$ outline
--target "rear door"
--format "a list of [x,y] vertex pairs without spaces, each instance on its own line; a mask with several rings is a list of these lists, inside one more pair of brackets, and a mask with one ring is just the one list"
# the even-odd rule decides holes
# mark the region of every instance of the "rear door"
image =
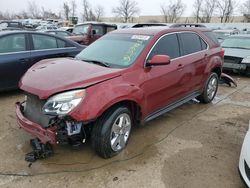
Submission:
[[207,61],[209,55],[207,50],[208,46],[204,40],[197,34],[193,32],[185,32],[177,34],[179,36],[181,43],[181,52],[182,56],[186,59],[182,62],[185,72],[185,80],[186,82],[184,86],[183,84],[183,88],[188,94],[188,92],[192,92],[200,89],[201,83],[203,79]]
[[18,86],[18,82],[22,76],[27,70],[29,68],[30,58],[30,52],[28,49],[27,34],[21,33],[17,33],[19,34],[13,34],[2,36],[0,39],[0,76],[1,74],[0,81],[0,90],[5,89],[15,88]]

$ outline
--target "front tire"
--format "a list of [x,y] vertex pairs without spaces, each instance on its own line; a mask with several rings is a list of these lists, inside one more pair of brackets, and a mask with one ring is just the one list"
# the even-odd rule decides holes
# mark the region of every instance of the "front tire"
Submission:
[[197,98],[201,103],[205,103],[206,104],[211,102],[214,98],[216,94],[218,89],[218,85],[219,81],[218,76],[215,72],[211,73],[206,83],[203,93],[199,96]]
[[92,146],[98,155],[104,158],[110,158],[119,153],[126,147],[129,138],[132,125],[132,117],[131,113],[127,107],[121,107],[123,106],[119,107],[113,108],[112,109],[102,115],[97,121],[93,128],[91,138],[92,142]]

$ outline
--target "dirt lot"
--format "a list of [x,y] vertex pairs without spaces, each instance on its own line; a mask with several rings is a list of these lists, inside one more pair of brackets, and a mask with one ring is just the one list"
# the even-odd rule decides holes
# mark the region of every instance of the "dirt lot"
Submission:
[[14,103],[25,98],[19,91],[5,93],[0,94],[0,143],[1,148],[0,157],[0,187],[37,187],[104,187],[165,187],[182,188],[186,187],[195,188],[207,187],[216,188],[224,187],[240,188],[244,186],[239,177],[237,168],[241,145],[245,134],[247,130],[250,117],[250,78],[237,77],[238,83],[238,88],[230,88],[226,86],[220,86],[218,94],[213,104],[205,105],[190,102],[175,110],[149,123],[145,127],[139,128],[134,128],[127,148],[119,155],[109,160],[105,160],[99,157],[93,152],[89,143],[78,149],[73,149],[69,147],[56,147],[54,156],[48,159],[35,162],[29,167],[27,162],[24,161],[24,155],[31,150],[29,143],[29,135],[17,127],[14,110]]

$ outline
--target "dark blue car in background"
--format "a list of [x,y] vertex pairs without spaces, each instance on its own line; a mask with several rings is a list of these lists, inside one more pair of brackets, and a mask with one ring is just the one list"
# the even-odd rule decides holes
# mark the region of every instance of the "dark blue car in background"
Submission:
[[85,47],[67,39],[59,37],[54,35],[43,33],[28,31],[2,31],[0,34],[0,91],[13,89],[18,88],[18,83],[23,74],[34,64],[39,61],[43,59],[65,57],[74,57],[81,51],[85,48]]

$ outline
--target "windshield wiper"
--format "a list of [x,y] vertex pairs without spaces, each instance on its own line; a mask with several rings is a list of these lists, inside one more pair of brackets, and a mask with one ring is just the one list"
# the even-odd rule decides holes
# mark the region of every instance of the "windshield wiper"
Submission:
[[106,67],[110,67],[109,63],[101,61],[95,60],[81,59],[82,61],[89,62],[91,63],[100,65]]

